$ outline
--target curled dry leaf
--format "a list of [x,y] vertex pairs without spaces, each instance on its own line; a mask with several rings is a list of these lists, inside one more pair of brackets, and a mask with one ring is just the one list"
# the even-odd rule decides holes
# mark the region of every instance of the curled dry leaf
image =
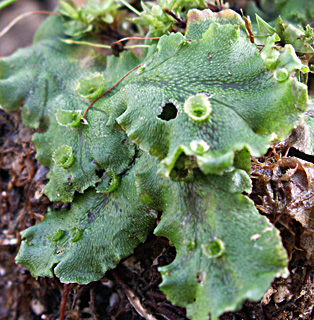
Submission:
[[258,209],[271,217],[274,222],[279,222],[286,225],[289,217],[298,222],[302,226],[300,240],[300,246],[305,252],[309,264],[314,264],[314,242],[313,238],[314,230],[314,218],[312,213],[314,206],[314,165],[310,163],[294,157],[282,158],[273,163],[268,159],[265,163],[254,162],[253,165],[252,177],[259,189],[258,193],[264,195],[260,197],[260,204],[257,204]]

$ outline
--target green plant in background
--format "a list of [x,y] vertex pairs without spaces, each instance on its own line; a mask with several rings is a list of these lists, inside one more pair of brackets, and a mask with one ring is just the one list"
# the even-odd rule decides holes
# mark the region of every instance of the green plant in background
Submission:
[[304,0],[297,1],[291,0],[259,0],[259,8],[254,1],[250,0],[247,7],[247,14],[254,18],[256,13],[264,19],[268,21],[274,21],[280,15],[283,20],[287,23],[298,25],[306,25],[314,20],[314,10],[312,1]]
[[[163,36],[140,58],[125,50],[119,57],[109,56],[105,58],[88,48],[64,43],[60,39],[81,37],[95,29],[93,22],[100,17],[106,23],[112,23],[107,13],[115,20],[117,7],[113,2],[90,1],[82,10],[69,1],[60,1],[60,11],[67,20],[52,16],[38,30],[32,48],[18,50],[12,57],[0,59],[0,105],[11,111],[23,104],[22,116],[25,126],[42,130],[33,135],[38,161],[50,168],[45,192],[51,201],[71,204],[71,209],[50,210],[42,222],[22,232],[22,244],[15,262],[25,265],[35,277],[56,275],[64,283],[75,282],[85,284],[100,279],[108,269],[113,268],[152,233],[170,239],[170,244],[176,247],[177,255],[172,263],[159,269],[163,279],[161,288],[173,303],[187,308],[188,317],[192,319],[217,319],[222,313],[239,309],[245,299],[259,300],[275,277],[286,274],[287,257],[278,232],[257,210],[246,194],[251,193],[250,156],[262,156],[272,142],[285,139],[302,120],[308,105],[308,95],[304,77],[309,71],[307,59],[301,61],[297,54],[309,50],[308,54],[313,54],[313,31],[309,26],[295,38],[296,29],[279,21],[275,29],[258,17],[258,34],[263,47],[250,42],[244,20],[231,9],[215,13],[210,10],[188,10],[195,6],[204,9],[204,2],[171,1],[145,4],[143,13],[134,21],[142,26],[151,21],[150,34]],[[173,19],[164,12],[165,8],[188,20],[185,33],[171,32]],[[112,86],[111,91],[93,104],[84,118],[84,112],[91,100]],[[164,15],[160,27],[151,20]],[[116,86],[113,85],[133,68],[130,74]],[[161,221],[156,225],[157,211],[162,211]]]
[[157,36],[161,36],[165,34],[169,34],[170,30],[174,31],[175,25],[179,22],[174,17],[169,15],[165,10],[166,8],[169,12],[173,12],[175,16],[179,19],[186,19],[188,11],[193,8],[206,9],[207,5],[205,1],[201,0],[194,1],[194,0],[185,1],[179,0],[175,1],[163,0],[159,0],[156,2],[140,2],[143,8],[143,12],[141,12],[139,17],[133,18],[133,20],[136,24],[145,26],[149,26],[149,35],[153,37]]
[[255,27],[257,35],[255,36],[256,42],[261,44],[265,44],[266,39],[271,36],[275,37],[274,38],[275,42],[280,43],[281,46],[288,44],[292,45],[294,49],[299,56],[308,55],[304,57],[301,57],[301,59],[309,61],[314,54],[314,36],[313,29],[308,25],[304,28],[300,27],[296,27],[290,24],[284,24],[280,16],[276,19],[275,24],[275,29],[256,14],[257,25]]
[[105,26],[112,24],[117,16],[117,9],[121,6],[118,4],[116,4],[114,0],[98,1],[100,0],[88,0],[85,5],[81,6],[77,6],[74,1],[66,1],[60,0],[59,3],[60,8],[59,11],[66,19],[63,24],[64,28],[64,34],[65,34],[73,38],[80,38],[87,34],[104,32],[102,31],[106,30]]

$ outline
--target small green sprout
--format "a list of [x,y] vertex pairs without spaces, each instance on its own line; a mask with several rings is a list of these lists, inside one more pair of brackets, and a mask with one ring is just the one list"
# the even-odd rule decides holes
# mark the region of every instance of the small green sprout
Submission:
[[149,26],[149,34],[152,36],[160,36],[168,33],[176,28],[176,26],[181,24],[181,28],[185,23],[186,15],[189,10],[193,8],[204,9],[208,7],[206,1],[202,0],[190,0],[186,1],[182,0],[157,0],[157,3],[149,1],[145,2],[141,2],[143,12],[141,12],[139,17],[133,18],[133,22],[141,26]]
[[78,6],[74,1],[70,0],[60,0],[59,3],[60,8],[59,11],[67,20],[63,23],[65,34],[74,38],[78,39],[82,37],[87,34],[94,33],[98,33],[99,31],[104,29],[104,24],[109,25],[113,23],[117,15],[117,10],[121,5],[116,4],[114,0],[108,0],[104,1],[98,0],[88,0],[83,6]]

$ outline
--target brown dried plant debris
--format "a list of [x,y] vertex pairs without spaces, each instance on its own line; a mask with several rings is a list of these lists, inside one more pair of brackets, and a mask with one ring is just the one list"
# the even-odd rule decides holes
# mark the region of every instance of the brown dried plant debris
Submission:
[[[314,243],[313,239],[314,231],[314,166],[313,164],[295,157],[287,157],[279,158],[275,162],[273,157],[265,157],[265,161],[261,162],[255,159],[253,163],[251,176],[253,181],[254,189],[252,194],[258,209],[270,219],[272,223],[286,229],[290,234],[289,246],[287,247],[290,259],[295,250],[297,250],[303,253],[308,265],[313,265],[314,259]],[[291,239],[294,239],[294,243],[291,243]]]
[[263,307],[265,319],[313,319],[314,293],[313,277],[314,247],[314,165],[304,160],[289,155],[289,149],[297,143],[300,144],[300,139],[295,139],[302,130],[297,129],[286,141],[273,146],[266,155],[258,159],[253,158],[251,174],[253,189],[251,196],[260,212],[267,217],[280,231],[284,245],[287,250],[290,261],[289,266],[290,276],[286,279],[277,279],[261,301]]
[[42,220],[44,212],[47,210],[48,199],[42,195],[42,189],[46,181],[46,170],[44,166],[39,166],[35,160],[35,150],[31,140],[32,132],[21,124],[20,114],[8,114],[0,110],[0,276],[0,319],[18,319],[21,314],[24,314],[25,320],[30,315],[31,305],[30,291],[33,291],[32,297],[39,296],[38,282],[31,278],[23,267],[15,265],[14,258],[16,254],[20,240],[19,232],[29,226]]

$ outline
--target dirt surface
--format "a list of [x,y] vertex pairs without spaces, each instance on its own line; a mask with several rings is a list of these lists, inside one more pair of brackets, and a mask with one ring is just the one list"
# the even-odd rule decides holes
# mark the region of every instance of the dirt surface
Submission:
[[[46,183],[47,168],[37,163],[35,158],[36,152],[31,139],[33,132],[22,125],[19,112],[7,113],[0,109],[0,319],[7,320],[69,319],[115,319],[119,320],[138,319],[177,320],[186,319],[185,309],[173,306],[158,288],[161,278],[157,268],[170,263],[175,257],[175,249],[169,245],[167,239],[159,238],[151,235],[147,241],[136,249],[134,254],[120,263],[116,269],[110,271],[100,280],[85,286],[75,284],[63,285],[57,279],[42,278],[34,279],[25,268],[14,263],[20,242],[19,232],[43,219],[48,207],[59,208],[63,206],[51,203],[43,193],[43,188]],[[251,196],[260,212],[268,218],[279,229],[290,259],[289,268],[290,274],[286,279],[282,278],[276,279],[260,302],[246,302],[240,312],[223,314],[222,320],[242,320],[254,319],[261,320],[314,319],[314,291],[313,272],[314,224],[312,216],[314,211],[314,166],[310,163],[314,160],[293,148],[296,140],[292,138],[286,142],[272,147],[265,156],[259,159],[252,159],[252,179],[254,188]],[[2,38],[0,54],[4,55],[12,52],[17,44],[4,44]],[[35,6],[32,10],[43,8],[43,1],[25,1]],[[1,23],[3,27],[3,15],[0,14]],[[18,46],[24,45],[18,41]]]

